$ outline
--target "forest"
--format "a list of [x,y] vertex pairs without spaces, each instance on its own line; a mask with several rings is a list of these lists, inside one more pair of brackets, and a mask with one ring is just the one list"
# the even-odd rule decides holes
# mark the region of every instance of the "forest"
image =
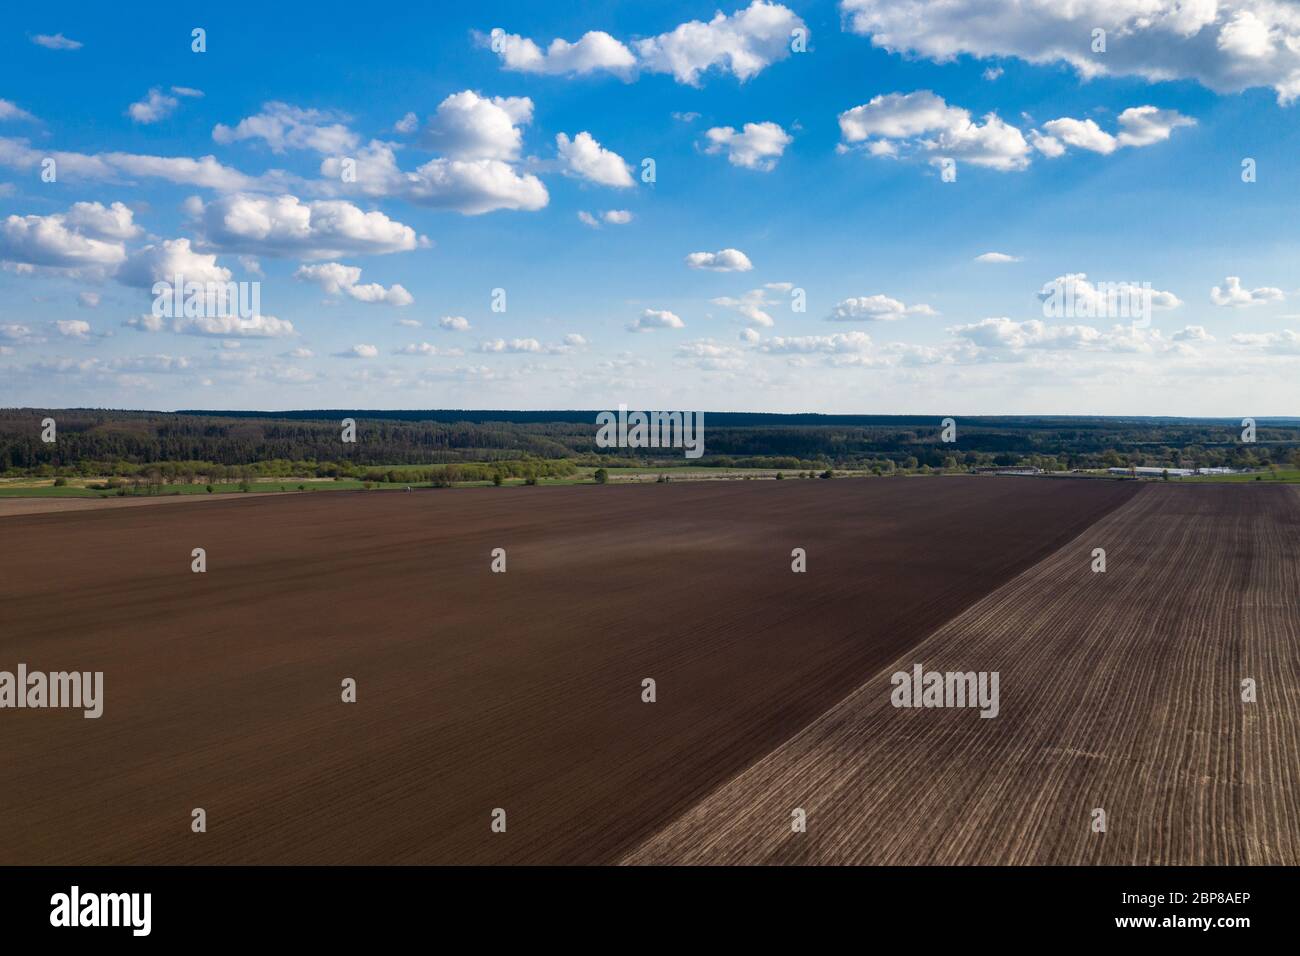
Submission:
[[[132,476],[154,471],[169,480],[198,475],[213,478],[273,475],[357,476],[405,472],[408,481],[430,472],[411,467],[457,465],[468,475],[504,470],[515,476],[564,474],[579,466],[682,465],[681,452],[597,447],[595,411],[438,411],[315,410],[287,412],[188,411],[173,412],[31,408],[0,410],[0,474],[15,476]],[[1300,463],[1300,419],[1257,419],[1252,441],[1244,440],[1241,420],[1077,417],[956,417],[956,441],[941,440],[941,416],[834,416],[709,412],[704,418],[705,456],[689,464],[722,468],[855,469],[883,473],[1023,466],[1059,471],[1083,468],[1143,466],[1252,468]],[[356,420],[356,442],[342,441],[344,418]],[[48,418],[54,421],[53,441],[42,440]]]

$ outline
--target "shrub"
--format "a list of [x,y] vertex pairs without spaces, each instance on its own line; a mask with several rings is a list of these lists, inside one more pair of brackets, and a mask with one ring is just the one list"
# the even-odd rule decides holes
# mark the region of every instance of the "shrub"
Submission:
[[607,470],[603,468],[599,468],[595,472],[593,477],[596,483],[601,484],[606,484],[608,481],[608,474]]
[[214,491],[213,485],[208,483],[205,487],[207,493],[212,494]]
[[59,476],[55,478],[53,484],[54,487],[65,487],[68,483],[66,477]]

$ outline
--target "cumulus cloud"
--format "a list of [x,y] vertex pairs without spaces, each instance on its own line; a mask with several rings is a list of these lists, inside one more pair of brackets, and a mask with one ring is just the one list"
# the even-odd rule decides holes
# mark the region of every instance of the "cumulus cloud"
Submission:
[[630,211],[624,210],[607,210],[597,214],[579,210],[577,216],[582,223],[592,228],[600,228],[602,223],[613,225],[623,225],[631,222],[634,217]]
[[1196,125],[1196,121],[1173,110],[1164,110],[1148,105],[1125,109],[1118,117],[1119,132],[1113,135],[1105,131],[1092,119],[1059,118],[1042,124],[1045,133],[1035,130],[1030,136],[1037,150],[1050,158],[1062,155],[1069,146],[1107,155],[1122,147],[1145,147],[1167,140],[1176,128]]
[[92,329],[89,323],[82,320],[56,320],[54,326],[59,335],[70,338],[83,339],[87,337]]
[[685,257],[685,262],[689,268],[713,271],[751,271],[754,267],[746,254],[734,248],[728,248],[715,252],[692,252]]
[[412,304],[415,300],[403,286],[396,284],[386,289],[378,283],[360,284],[361,268],[335,262],[312,265],[303,265],[293,274],[298,280],[316,282],[327,294],[335,296],[345,295],[362,302],[376,304],[387,304],[400,307]]
[[98,293],[86,291],[78,293],[78,305],[83,308],[96,308],[100,305],[101,297]]
[[342,184],[340,180],[342,157],[332,157],[322,161],[321,175],[343,188],[371,197],[398,197],[417,205],[450,210],[467,215],[477,215],[499,210],[537,210],[545,207],[549,201],[548,192],[540,180],[532,174],[519,174],[510,163],[493,159],[459,160],[436,158],[410,172],[400,171],[392,148],[386,144],[374,141],[356,155],[356,183]]
[[144,125],[155,123],[170,116],[179,106],[179,96],[190,97],[202,97],[201,91],[185,87],[172,87],[172,95],[166,94],[156,87],[150,89],[143,100],[130,104],[126,112],[134,122]]
[[244,118],[234,128],[218,123],[212,131],[213,140],[222,144],[254,139],[263,141],[275,153],[283,153],[290,149],[307,149],[326,154],[334,154],[355,148],[359,139],[342,121],[344,117],[329,111],[299,108],[282,102],[274,101],[264,104],[260,113]]
[[517,159],[522,146],[522,127],[532,121],[533,101],[527,97],[496,97],[488,99],[468,89],[448,96],[439,105],[435,114],[430,120],[423,135],[425,145],[454,160],[477,160],[484,159],[510,161]]
[[975,261],[983,263],[996,264],[1008,263],[1021,261],[1021,258],[1016,256],[999,252],[988,252],[975,257]]
[[103,239],[125,240],[138,236],[142,230],[135,224],[132,210],[120,202],[113,202],[108,207],[96,202],[77,202],[70,207],[64,218],[67,224],[81,233]]
[[1210,292],[1211,301],[1217,306],[1239,308],[1253,306],[1284,299],[1285,295],[1281,289],[1273,287],[1261,287],[1253,289],[1246,289],[1242,287],[1240,278],[1236,276],[1229,276],[1225,278],[1223,287],[1215,285]]
[[637,59],[628,47],[604,31],[589,31],[573,43],[560,39],[553,39],[544,51],[534,40],[506,32],[500,28],[495,28],[481,41],[499,55],[503,69],[521,72],[546,75],[583,75],[604,71],[629,80]]
[[398,122],[394,124],[394,132],[405,135],[415,132],[419,126],[419,120],[417,115],[413,112],[408,111]]
[[897,299],[881,294],[875,294],[870,296],[846,298],[838,303],[827,317],[828,321],[848,322],[853,321],[894,321],[910,316],[933,316],[938,314],[931,306],[924,304],[907,305]]
[[168,330],[177,334],[226,338],[279,338],[292,336],[296,332],[291,321],[258,314],[247,316],[232,314],[168,318],[149,313],[124,321],[123,325],[141,332],[155,333]]
[[1136,318],[1149,297],[1149,304],[1152,310],[1167,310],[1179,307],[1183,303],[1174,293],[1145,287],[1140,284],[1126,281],[1094,283],[1088,279],[1086,273],[1075,273],[1057,277],[1041,287],[1038,297],[1046,309],[1055,309],[1074,317]]
[[102,228],[131,223],[131,212],[119,203],[107,208],[97,203],[79,203],[65,214],[9,216],[0,223],[0,260],[23,271],[41,269],[76,274],[104,276],[113,273],[126,259],[126,250],[120,236],[103,233]]
[[[948,0],[939,8],[895,0],[840,0],[849,30],[870,37],[874,46],[946,63],[965,53],[979,58],[1013,56],[1035,64],[1069,63],[1084,79],[1104,75],[1139,75],[1151,81],[1191,79],[1219,93],[1232,93],[1253,87],[1272,87],[1280,104],[1291,103],[1300,93],[1300,15],[1292,4],[1268,0],[1110,0]],[[1092,32],[1096,27],[1107,31],[1106,53],[1092,53]]]
[[640,317],[627,326],[629,332],[648,332],[657,329],[678,329],[686,327],[684,321],[671,311],[663,310],[655,310],[646,308],[642,313]]
[[116,277],[126,285],[148,289],[158,282],[171,282],[178,275],[183,276],[187,283],[227,283],[233,278],[230,270],[217,264],[217,254],[194,251],[188,237],[148,244],[133,252]]
[[413,229],[377,211],[364,212],[353,204],[340,200],[320,200],[305,202],[290,194],[272,197],[237,194],[192,206],[204,246],[218,250],[269,256],[323,259],[362,254],[381,254],[408,251],[417,247],[418,237]]
[[336,357],[352,359],[370,359],[378,357],[379,351],[376,346],[369,344],[358,344],[335,354]]
[[464,332],[469,330],[471,326],[468,320],[462,316],[444,316],[439,319],[439,326],[443,329],[455,332]]
[[567,174],[603,185],[619,188],[632,187],[634,183],[628,165],[618,154],[604,148],[586,131],[577,134],[572,140],[564,133],[557,134],[556,143],[562,168]]
[[568,335],[562,342],[544,344],[535,338],[496,339],[484,340],[477,346],[476,351],[483,353],[510,354],[562,354],[573,351],[575,348],[586,344],[584,339],[579,335]]
[[731,165],[763,171],[771,171],[793,138],[774,122],[744,123],[743,131],[738,132],[732,127],[715,127],[707,130],[705,135],[709,142],[704,152],[711,154],[717,154],[725,150]]
[[792,34],[795,29],[807,29],[804,20],[782,4],[755,0],[747,7],[728,16],[719,11],[709,22],[694,20],[681,24],[671,31],[635,42],[633,46],[642,69],[651,72],[671,73],[678,82],[694,86],[699,84],[701,74],[715,68],[729,72],[742,82],[751,78],[773,63],[784,59],[791,54]]
[[904,149],[939,157],[950,157],[1001,171],[1021,170],[1029,165],[1030,146],[1019,129],[1004,122],[994,113],[987,114],[980,123],[973,120],[968,110],[948,105],[941,97],[928,90],[877,95],[868,102],[839,114],[839,123],[844,144],[858,145],[877,156],[896,156]]

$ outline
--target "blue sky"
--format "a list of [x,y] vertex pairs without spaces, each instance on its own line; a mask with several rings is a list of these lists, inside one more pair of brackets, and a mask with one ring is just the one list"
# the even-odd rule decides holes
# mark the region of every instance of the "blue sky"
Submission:
[[[657,407],[769,411],[1242,415],[1294,414],[1300,322],[1296,235],[1300,11],[1272,0],[1231,0],[1211,9],[1129,0],[1082,0],[1069,17],[1048,0],[955,0],[945,5],[875,1],[760,3],[465,4],[434,11],[348,4],[209,6],[200,13],[149,3],[128,15],[95,3],[14,9],[0,47],[0,405],[170,407]],[[259,315],[154,317],[154,286],[179,270],[189,279],[259,283]],[[1152,289],[1150,322],[1108,312],[1048,313],[1042,297],[1054,287],[1094,302],[1104,282]],[[493,289],[505,290],[506,311],[492,311]],[[1255,160],[1255,181],[1242,181],[1243,159]],[[194,27],[204,29],[205,51],[192,50]]]

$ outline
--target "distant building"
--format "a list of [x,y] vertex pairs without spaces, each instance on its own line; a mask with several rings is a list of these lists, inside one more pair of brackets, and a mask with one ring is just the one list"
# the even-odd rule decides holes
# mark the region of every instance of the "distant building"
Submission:
[[1224,467],[1209,467],[1192,469],[1160,466],[1153,467],[1147,466],[1135,467],[1112,467],[1107,469],[1108,473],[1115,475],[1125,475],[1143,477],[1162,477],[1166,474],[1170,477],[1188,477],[1196,475],[1223,474],[1239,473],[1243,470]]

